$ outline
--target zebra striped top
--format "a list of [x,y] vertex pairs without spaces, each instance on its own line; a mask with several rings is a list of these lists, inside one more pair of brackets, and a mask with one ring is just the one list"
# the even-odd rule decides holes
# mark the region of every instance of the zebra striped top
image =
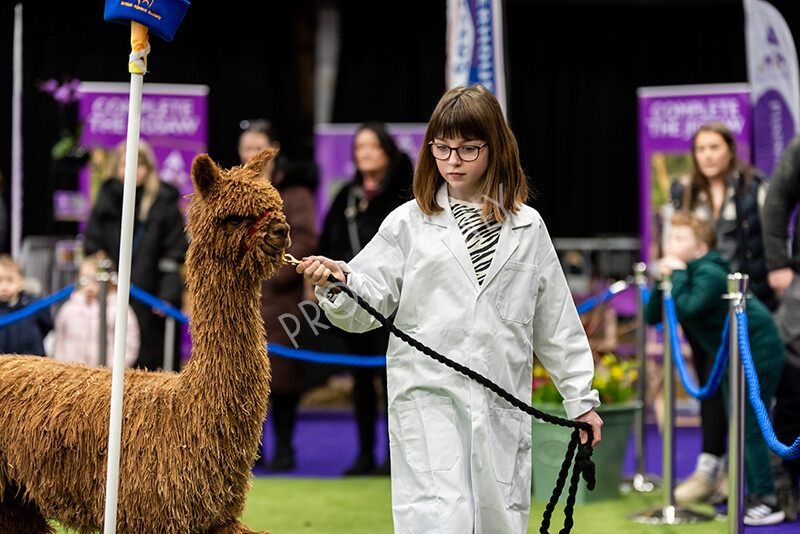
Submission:
[[495,222],[489,223],[482,217],[482,205],[456,199],[449,197],[452,212],[463,235],[475,270],[479,285],[483,282],[491,264],[498,242],[502,223]]

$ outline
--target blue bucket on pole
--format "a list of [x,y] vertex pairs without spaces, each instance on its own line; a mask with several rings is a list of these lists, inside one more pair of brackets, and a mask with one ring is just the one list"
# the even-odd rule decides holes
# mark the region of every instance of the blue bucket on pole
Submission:
[[145,26],[153,33],[164,40],[170,42],[181,23],[190,4],[189,0],[105,0],[104,20],[124,24],[128,24],[133,21]]

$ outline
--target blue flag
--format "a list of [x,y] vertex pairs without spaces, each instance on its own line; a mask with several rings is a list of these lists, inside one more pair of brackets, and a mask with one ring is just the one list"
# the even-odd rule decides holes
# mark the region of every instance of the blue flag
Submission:
[[503,41],[502,0],[447,0],[447,47],[446,86],[448,90],[454,87],[476,84],[482,85],[491,91],[497,99],[505,114],[506,108],[505,63]]

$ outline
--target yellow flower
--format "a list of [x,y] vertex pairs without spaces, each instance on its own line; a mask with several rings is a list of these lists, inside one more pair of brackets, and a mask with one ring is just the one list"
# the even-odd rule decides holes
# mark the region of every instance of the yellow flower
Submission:
[[617,381],[621,381],[623,380],[625,375],[624,372],[621,367],[617,365],[612,368],[610,372],[613,379]]
[[[635,384],[638,379],[638,373],[635,360],[617,358],[614,354],[608,353],[600,356],[596,363],[595,373],[591,388],[598,390],[603,403],[623,403],[629,401],[635,392]],[[546,370],[537,361],[533,370],[534,378],[533,383],[534,389],[532,398],[534,403],[555,403],[563,400],[560,395]]]

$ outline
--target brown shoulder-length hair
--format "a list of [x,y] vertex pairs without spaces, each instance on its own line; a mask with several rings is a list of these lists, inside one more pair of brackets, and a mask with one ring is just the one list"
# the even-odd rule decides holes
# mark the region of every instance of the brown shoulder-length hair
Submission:
[[483,217],[489,221],[503,221],[506,213],[516,213],[528,199],[530,194],[527,178],[520,164],[518,145],[514,135],[506,123],[501,107],[492,93],[481,85],[454,87],[442,96],[431,116],[419,154],[413,180],[413,193],[420,208],[426,215],[432,215],[444,209],[436,203],[436,192],[445,181],[438,170],[435,159],[430,151],[429,142],[436,138],[456,137],[486,141],[488,150],[488,165],[483,186]]
[[753,169],[749,164],[739,159],[736,141],[733,134],[729,128],[720,122],[711,122],[700,126],[693,136],[691,146],[692,163],[688,186],[684,188],[682,202],[682,210],[687,211],[694,210],[699,194],[704,192],[707,199],[711,200],[709,178],[702,173],[698,165],[696,155],[696,141],[699,134],[705,132],[711,132],[720,135],[728,147],[731,157],[728,168],[726,170],[726,176],[736,172],[741,172],[743,180],[738,186],[742,187],[746,186],[752,175]]

